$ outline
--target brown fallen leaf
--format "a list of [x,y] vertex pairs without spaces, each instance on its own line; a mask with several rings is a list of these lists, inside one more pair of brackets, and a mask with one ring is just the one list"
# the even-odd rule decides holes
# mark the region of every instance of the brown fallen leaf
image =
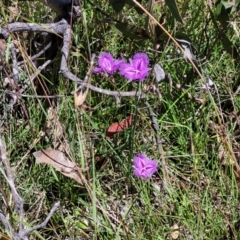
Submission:
[[106,135],[106,139],[110,139],[110,137],[111,137],[118,132],[120,132],[130,127],[132,123],[132,114],[130,114],[127,118],[119,122],[116,122],[111,125],[110,126],[107,130]]
[[58,171],[62,173],[64,175],[68,177],[73,179],[80,184],[83,184],[81,179],[80,174],[77,169],[81,169],[77,166],[77,164],[71,161],[61,152],[60,151],[49,148],[49,149],[38,151],[33,153],[33,155],[36,159],[36,163],[45,163],[50,165]]

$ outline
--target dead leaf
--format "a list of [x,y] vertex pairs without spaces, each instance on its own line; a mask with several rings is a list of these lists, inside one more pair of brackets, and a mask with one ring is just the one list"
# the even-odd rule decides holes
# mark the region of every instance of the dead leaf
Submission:
[[80,90],[79,92],[75,92],[74,95],[74,101],[75,107],[81,107],[85,101],[87,96],[88,90],[88,89],[84,91]]
[[81,179],[80,174],[77,169],[81,169],[77,166],[77,164],[71,161],[61,152],[60,151],[50,148],[45,150],[34,152],[33,154],[36,159],[36,163],[45,163],[50,165],[58,171],[62,173],[64,175],[75,180],[76,181],[80,184],[82,184],[82,180]]
[[171,228],[171,236],[173,239],[177,239],[179,236],[179,232],[180,234],[179,230],[179,226],[176,224],[174,224]]
[[110,139],[110,137],[111,137],[118,132],[120,132],[130,127],[132,123],[132,114],[130,114],[127,118],[119,122],[116,122],[111,125],[108,129],[106,133],[106,139]]

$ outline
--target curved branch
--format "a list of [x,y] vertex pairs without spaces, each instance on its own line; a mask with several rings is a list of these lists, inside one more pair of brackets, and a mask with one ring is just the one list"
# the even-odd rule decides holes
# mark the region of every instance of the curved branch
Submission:
[[1,29],[1,33],[4,38],[7,39],[11,33],[16,32],[28,31],[31,32],[42,32],[53,33],[61,35],[63,35],[69,25],[67,21],[64,19],[61,20],[55,23],[45,24],[41,24],[41,25],[34,23],[25,23],[21,22],[11,23]]
[[116,97],[133,97],[146,98],[145,94],[141,92],[133,91],[126,92],[112,91],[104,89],[97,87],[85,82],[79,78],[69,71],[67,63],[67,60],[69,56],[71,42],[72,32],[71,27],[65,19],[63,19],[55,23],[45,24],[40,25],[33,23],[24,23],[20,22],[8,24],[7,26],[1,29],[2,36],[6,39],[9,37],[10,33],[17,32],[25,31],[36,32],[41,32],[54,33],[63,36],[62,58],[61,63],[60,71],[63,75],[65,77],[72,81],[76,82],[82,86],[91,89],[91,90],[99,93]]
[[112,96],[117,97],[133,97],[146,98],[146,96],[143,92],[131,91],[128,92],[112,91],[100,88],[97,87],[85,82],[79,78],[69,71],[68,67],[67,60],[69,56],[70,48],[72,33],[70,26],[69,26],[64,34],[63,38],[62,57],[60,69],[60,71],[63,75],[65,77],[72,81],[76,82],[80,85],[84,87],[86,87],[92,90],[93,91],[103,94]]
[[26,229],[20,232],[19,233],[20,239],[22,239],[26,238],[29,234],[38,229],[45,228],[50,219],[59,207],[60,206],[60,202],[58,202],[60,201],[56,202],[50,211],[46,218],[42,223]]

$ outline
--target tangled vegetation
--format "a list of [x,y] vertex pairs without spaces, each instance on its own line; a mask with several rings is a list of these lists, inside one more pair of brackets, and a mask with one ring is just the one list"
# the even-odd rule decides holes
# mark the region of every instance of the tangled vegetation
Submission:
[[0,238],[5,239],[160,239],[240,239],[240,206],[239,202],[240,172],[240,115],[240,22],[240,1],[183,0],[179,1],[125,0],[83,0],[80,6],[80,14],[74,21],[63,19],[39,1],[3,1],[0,5],[0,96],[1,101],[0,114]]

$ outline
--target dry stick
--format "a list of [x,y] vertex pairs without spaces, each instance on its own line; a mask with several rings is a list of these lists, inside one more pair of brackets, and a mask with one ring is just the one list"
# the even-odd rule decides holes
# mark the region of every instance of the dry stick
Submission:
[[[5,94],[14,95],[22,97],[35,98],[54,98],[65,97],[65,95],[59,95],[49,96],[29,95],[21,94],[27,89],[28,85],[27,85],[20,89],[20,93],[18,92],[13,91],[5,90],[0,89],[0,92],[4,92]],[[43,65],[39,66],[35,73],[33,73],[30,77],[30,83],[32,83],[35,78],[39,75],[41,71],[45,69],[51,62],[51,60],[47,60]]]
[[[14,82],[12,87],[13,89],[17,89],[18,88],[17,86],[19,78],[19,72],[17,64],[17,60],[15,48],[13,44],[11,44],[10,47],[10,51],[12,59],[12,64],[13,78]],[[13,110],[13,106],[16,104],[17,100],[17,96],[16,95],[12,95],[10,100],[6,107],[6,111],[5,109],[2,119],[2,121],[0,123],[0,127],[2,126],[7,117],[7,113],[12,111]]]
[[[49,43],[40,51],[36,54],[30,57],[31,56],[28,57],[30,61],[32,61],[36,59],[42,55],[51,47],[52,43],[51,41],[50,43]],[[27,61],[22,61],[17,64],[20,65],[26,62]]]
[[[15,45],[11,44],[10,49],[12,59],[12,63],[13,79],[16,86],[18,83],[20,73],[19,75],[19,73],[17,60],[15,47],[13,46]],[[16,87],[15,85],[14,87]]]
[[[55,33],[61,35],[65,32],[65,29],[68,25],[67,21],[63,19],[62,20],[56,23],[46,24],[39,25],[31,23],[13,23],[9,24],[5,27],[1,29],[0,30],[0,35],[1,33],[6,40],[9,37],[10,33],[22,31],[38,32],[42,32]],[[0,123],[0,128],[4,122],[4,121],[6,118],[6,113],[5,111],[3,118],[3,119]],[[25,111],[25,107],[23,107],[23,109],[27,117],[27,112]],[[14,102],[14,97],[16,98],[17,95],[14,95],[12,102]],[[9,107],[7,110],[8,111]]]
[[4,92],[6,94],[12,95],[16,95],[20,97],[27,98],[34,98],[38,99],[45,98],[61,98],[69,96],[73,97],[71,96],[73,95],[32,95],[22,94],[17,92],[6,90],[0,89],[0,92]]
[[[94,64],[94,60],[96,56],[97,55],[93,54],[92,55],[90,63],[90,66],[88,71],[83,81],[85,83],[86,83],[90,82],[90,78],[92,71],[93,66]],[[83,86],[80,85],[75,91],[71,92],[72,94],[77,93],[84,88],[83,87]],[[86,92],[88,89],[87,87],[87,89]]]
[[[34,80],[41,72],[43,70],[53,61],[50,60],[46,60],[48,61],[44,62],[44,64],[35,69],[36,71],[31,75],[29,80],[29,84],[33,83]],[[22,88],[20,92],[22,93],[27,89],[28,85],[24,86],[24,88]],[[32,64],[34,67],[36,66],[32,63]]]
[[60,206],[60,202],[58,202],[60,201],[56,202],[50,211],[46,218],[42,223],[37,225],[30,228],[28,228],[20,232],[19,232],[18,236],[19,234],[20,239],[27,237],[30,233],[38,229],[44,228],[46,226],[50,219],[56,211],[59,206]]
[[[139,97],[141,99],[146,98],[146,95],[142,92],[130,91],[126,92],[116,91],[112,91],[96,87],[92,85],[87,83],[83,83],[78,81],[79,84],[81,84],[81,86],[87,87],[93,91],[103,94],[113,96],[116,98],[117,97]],[[68,74],[66,72],[66,78]],[[73,81],[73,79],[69,78],[69,79]]]
[[0,210],[0,220],[2,223],[6,231],[9,232],[13,237],[15,234],[15,233],[9,222],[1,209]]
[[23,200],[18,193],[15,186],[14,180],[9,163],[7,158],[5,145],[4,144],[1,135],[0,136],[0,154],[2,161],[6,174],[4,172],[0,167],[1,172],[5,178],[9,185],[12,193],[15,205],[15,211],[16,213],[19,217],[19,229],[18,233],[15,232],[6,218],[1,209],[0,210],[0,219],[4,226],[6,230],[8,230],[14,238],[14,239],[18,240],[27,239],[27,236],[32,232],[38,229],[43,228],[45,227],[50,219],[56,211],[59,206],[60,206],[60,202],[55,203],[50,212],[46,218],[42,223],[32,227],[24,229],[23,231],[23,220],[24,214],[23,205],[24,201]]
[[[27,89],[28,85],[19,90],[21,92],[19,93],[14,90],[14,91],[3,90],[1,88],[0,91],[1,91],[8,94],[12,97],[2,118],[2,120],[0,123],[0,127],[2,126],[4,122],[7,117],[7,112],[10,112],[17,101],[18,98],[16,97],[21,96],[25,96],[20,93],[24,92]],[[16,54],[15,56],[15,51],[11,51],[12,55],[13,61],[12,67],[13,65],[13,74],[14,84],[15,84],[13,87],[14,89],[18,89],[18,79],[19,73],[17,65]],[[41,71],[47,67],[51,62],[51,60],[47,60],[43,65],[39,67],[35,73],[30,77],[30,83],[38,76]],[[24,104],[23,106],[22,106],[25,113],[27,113],[25,106]],[[45,98],[50,98],[46,96],[45,96]],[[15,48],[13,49],[15,50]],[[27,114],[26,115],[27,117]]]
[[3,174],[7,177],[5,177],[10,187],[14,202],[15,206],[14,212],[15,211],[19,216],[19,231],[21,231],[23,227],[22,222],[23,224],[23,218],[24,214],[23,205],[24,201],[23,200],[18,193],[15,186],[13,174],[12,174],[10,166],[7,158],[5,145],[4,144],[1,135],[0,136],[0,154],[3,164],[6,174],[7,175]]
[[[49,43],[40,51],[36,54],[30,57],[31,56],[26,57],[29,59],[27,60],[20,61],[16,64],[19,66],[21,66],[21,65],[28,62],[28,61],[32,61],[31,62],[36,59],[42,55],[50,48],[52,43],[51,42]],[[12,66],[12,64],[9,64],[9,66]]]
[[27,31],[32,32],[44,32],[56,34],[63,35],[68,25],[67,21],[63,19],[61,21],[54,23],[46,24],[38,25],[40,24],[28,23],[24,23],[20,22],[8,24],[7,26],[1,29],[1,33],[6,40],[9,37],[10,33],[17,32]]
[[155,116],[157,115],[153,112],[153,111],[150,105],[147,101],[144,101],[145,105],[147,106],[152,123],[152,126],[155,132],[156,139],[158,150],[160,156],[162,161],[161,162],[162,167],[163,171],[163,186],[165,190],[167,188],[168,180],[168,172],[166,162],[162,145],[162,142],[159,135],[159,125]]

